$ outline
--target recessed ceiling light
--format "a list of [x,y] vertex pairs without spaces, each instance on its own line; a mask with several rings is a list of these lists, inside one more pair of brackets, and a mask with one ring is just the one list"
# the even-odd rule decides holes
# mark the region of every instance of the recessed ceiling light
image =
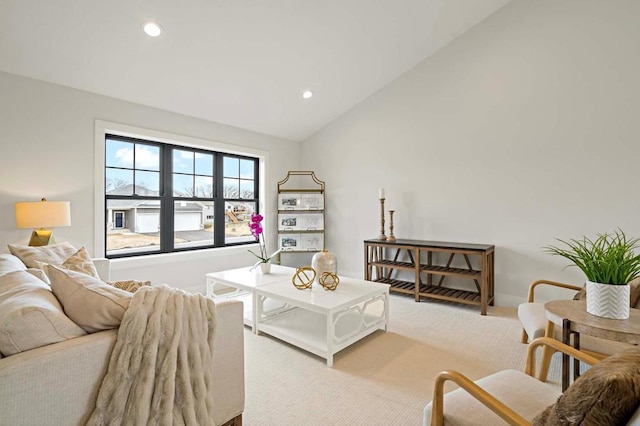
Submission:
[[143,24],[143,29],[144,31],[148,36],[155,37],[159,36],[162,32],[162,27],[157,23],[152,21],[148,21]]
[[302,93],[302,97],[305,99],[308,99],[312,97],[314,94],[311,90],[306,90]]

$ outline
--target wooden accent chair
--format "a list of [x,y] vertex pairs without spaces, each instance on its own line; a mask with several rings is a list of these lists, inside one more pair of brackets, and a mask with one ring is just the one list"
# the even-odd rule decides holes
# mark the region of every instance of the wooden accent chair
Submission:
[[[568,418],[576,424],[619,424],[640,425],[640,385],[640,349],[635,347],[602,361],[551,338],[543,337],[534,340],[529,344],[524,373],[516,370],[503,370],[474,382],[458,371],[443,371],[436,377],[432,401],[425,407],[423,426],[464,425],[491,425],[500,424],[498,417],[510,425],[564,424]],[[536,353],[539,346],[549,346],[590,365],[594,366],[569,387],[564,394],[555,386],[541,382],[535,378]],[[444,388],[446,381],[452,381],[460,387],[445,394]]]
[[[548,322],[545,316],[544,303],[535,301],[535,290],[539,287],[547,286],[566,289],[579,292],[583,287],[570,284],[547,280],[536,280],[529,286],[527,302],[519,305],[518,310],[518,316],[523,326],[521,341],[526,344],[531,340],[544,336],[555,338],[558,342],[562,340],[562,332],[560,327]],[[580,339],[580,350],[598,359],[602,359],[629,347],[628,344],[583,335]],[[538,374],[539,380],[546,381],[552,357],[556,350],[549,345],[542,348],[541,363]]]

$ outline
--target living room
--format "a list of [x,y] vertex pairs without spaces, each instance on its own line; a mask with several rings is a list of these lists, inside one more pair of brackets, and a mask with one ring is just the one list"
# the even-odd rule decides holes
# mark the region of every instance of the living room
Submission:
[[[0,242],[27,244],[29,231],[15,228],[14,203],[41,199],[70,201],[73,226],[54,229],[55,239],[86,247],[95,258],[104,256],[102,157],[97,154],[99,128],[110,128],[214,148],[224,147],[258,157],[265,164],[261,205],[266,217],[267,247],[276,248],[277,183],[291,170],[311,170],[326,183],[326,247],[337,255],[340,276],[363,278],[363,240],[378,236],[380,225],[378,190],[386,189],[386,209],[395,209],[395,235],[401,238],[492,244],[496,246],[495,273],[496,306],[513,308],[526,299],[528,284],[540,278],[580,284],[582,273],[542,249],[555,241],[623,229],[629,236],[640,236],[640,201],[627,197],[635,193],[634,170],[639,159],[640,59],[638,52],[640,5],[635,0],[553,0],[493,2],[495,10],[462,34],[452,34],[449,42],[349,107],[298,139],[272,135],[196,117],[59,84],[40,80],[37,73],[17,75],[31,62],[36,70],[42,59],[30,54],[30,47],[10,32],[23,21],[12,15],[13,1],[0,5],[0,111],[2,150],[0,167]],[[164,283],[194,292],[205,292],[205,273],[250,265],[253,259],[246,246],[113,260],[111,274],[116,279],[138,279]],[[313,102],[327,96],[340,96],[341,87],[328,87],[317,81]],[[85,70],[77,70],[79,80],[88,79],[100,63],[90,63]],[[51,46],[52,55],[74,56],[63,46]],[[298,114],[313,114],[313,104],[301,103]],[[117,60],[118,52],[104,51],[104,61]],[[149,91],[160,91],[168,82],[152,82]],[[57,16],[54,6],[48,6],[52,22]]]

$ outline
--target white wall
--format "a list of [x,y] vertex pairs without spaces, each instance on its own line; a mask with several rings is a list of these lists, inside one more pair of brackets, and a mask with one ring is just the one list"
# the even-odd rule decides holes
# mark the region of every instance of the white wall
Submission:
[[623,229],[628,235],[640,237],[640,206],[638,168],[640,161],[640,24],[640,3],[636,0],[525,0],[513,2],[303,143],[301,167],[314,169],[327,186],[327,246],[338,255],[340,273],[363,276],[363,239],[374,238],[379,234],[378,187],[386,188],[386,209],[395,209],[395,235],[404,238],[496,244],[496,287],[498,304],[514,304],[524,299],[529,282],[542,277],[579,283],[585,279],[576,268],[562,269],[568,262],[545,254],[542,247],[556,242],[555,238],[572,238]]
[[[96,119],[198,139],[214,146],[216,142],[263,151],[269,156],[269,171],[266,184],[269,213],[275,215],[276,184],[290,170],[299,168],[300,144],[231,127],[68,88],[0,72],[0,251],[5,251],[8,243],[27,244],[31,230],[15,229],[14,205],[15,201],[35,201],[43,197],[53,200],[67,200],[71,202],[72,226],[53,230],[57,241],[68,241],[77,247],[84,246],[94,255],[94,235],[95,212],[94,191],[96,170],[94,164],[94,127]],[[113,266],[112,277],[119,279],[151,279],[155,284],[164,282],[194,291],[204,291],[204,273],[251,264],[253,257],[243,248],[231,249],[118,261]],[[268,245],[275,250],[275,233],[271,233]]]

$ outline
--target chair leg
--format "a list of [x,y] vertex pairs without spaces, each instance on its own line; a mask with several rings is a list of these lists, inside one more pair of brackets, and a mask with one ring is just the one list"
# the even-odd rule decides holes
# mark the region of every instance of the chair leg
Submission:
[[[541,361],[539,374],[538,375],[538,379],[542,382],[546,382],[551,361],[552,357],[555,352],[553,348],[545,344],[542,349]],[[554,338],[555,330],[554,322],[548,321],[545,330],[545,337]]]
[[528,343],[528,335],[523,327],[521,338],[521,343],[526,344]]

